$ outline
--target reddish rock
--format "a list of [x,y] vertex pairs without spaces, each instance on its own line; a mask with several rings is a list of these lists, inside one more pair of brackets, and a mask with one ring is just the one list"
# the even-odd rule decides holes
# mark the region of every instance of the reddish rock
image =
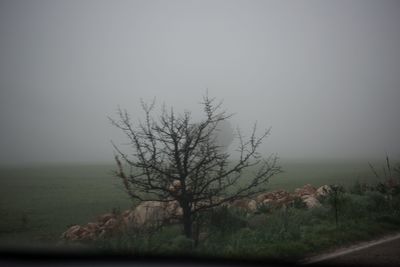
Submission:
[[316,188],[309,184],[307,184],[303,186],[303,187],[295,189],[294,194],[297,196],[301,197],[305,195],[309,195],[314,196],[316,195]]
[[100,224],[102,224],[106,223],[109,219],[117,217],[116,216],[116,215],[112,213],[108,213],[106,214],[100,215],[97,220]]
[[328,185],[324,185],[320,187],[316,190],[316,196],[319,197],[324,197],[328,195],[332,190],[330,186]]
[[303,201],[309,209],[317,207],[321,205],[317,198],[313,196],[307,195],[306,195],[302,197]]
[[271,192],[263,193],[257,196],[256,200],[258,204],[270,205],[277,208],[279,207],[286,206],[293,202],[293,198],[289,192],[282,190],[277,190]]

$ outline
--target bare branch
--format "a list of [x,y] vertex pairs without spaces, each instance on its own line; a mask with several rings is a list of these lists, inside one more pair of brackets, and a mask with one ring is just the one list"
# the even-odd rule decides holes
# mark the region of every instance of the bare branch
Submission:
[[[239,158],[236,162],[229,159],[230,155],[222,150],[217,139],[219,132],[218,126],[224,121],[229,119],[232,115],[221,109],[222,101],[216,103],[214,98],[210,98],[207,93],[203,98],[202,104],[205,118],[199,122],[192,122],[190,112],[186,111],[182,114],[177,114],[172,107],[168,110],[163,103],[161,115],[155,119],[152,115],[155,105],[155,99],[148,105],[141,99],[141,106],[145,115],[144,119],[134,126],[126,110],[118,109],[117,113],[119,120],[109,119],[112,124],[123,131],[128,136],[133,153],[129,156],[124,153],[112,142],[116,154],[115,158],[117,165],[116,176],[121,178],[124,186],[131,198],[143,201],[178,201],[183,211],[183,222],[186,234],[189,238],[191,225],[197,213],[237,199],[253,196],[265,190],[265,185],[273,175],[281,172],[281,168],[277,165],[277,158],[274,154],[264,160],[258,150],[264,140],[270,134],[270,128],[263,132],[261,136],[257,137],[257,123],[255,123],[248,139],[243,136],[237,127],[237,136],[239,144],[236,150],[239,154]],[[244,170],[254,170],[253,175],[244,178],[242,174]],[[130,175],[124,172],[122,160],[130,169]],[[176,189],[173,184],[180,185]]]

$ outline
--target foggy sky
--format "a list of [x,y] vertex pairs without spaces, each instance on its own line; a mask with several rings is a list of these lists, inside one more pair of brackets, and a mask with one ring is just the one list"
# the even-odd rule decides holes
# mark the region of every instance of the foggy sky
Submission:
[[226,110],[236,113],[231,122],[246,132],[256,120],[260,129],[272,127],[271,135],[265,142],[265,153],[277,152],[281,158],[355,158],[382,157],[387,153],[395,158],[400,158],[400,1],[394,1],[186,1],[173,1],[25,0],[0,0],[0,164],[39,162],[85,162],[112,161],[113,152],[110,139],[119,144],[126,141],[118,130],[111,125],[106,116],[115,117],[117,106],[127,109],[135,119],[141,117],[139,102],[140,97],[149,102],[155,96],[159,104],[173,105],[177,111],[190,110],[196,115],[201,111],[199,103],[207,88],[211,96],[223,99]]

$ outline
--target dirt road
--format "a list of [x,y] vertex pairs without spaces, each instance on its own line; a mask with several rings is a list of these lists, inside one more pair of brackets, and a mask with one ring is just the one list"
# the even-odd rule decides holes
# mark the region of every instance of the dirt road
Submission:
[[347,249],[324,255],[311,259],[306,263],[312,266],[322,265],[327,266],[331,265],[338,266],[400,266],[400,235],[396,235],[391,237],[367,243]]

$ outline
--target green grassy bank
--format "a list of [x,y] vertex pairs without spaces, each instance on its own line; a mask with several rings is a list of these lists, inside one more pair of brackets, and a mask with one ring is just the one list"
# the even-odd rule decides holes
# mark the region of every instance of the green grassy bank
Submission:
[[[113,176],[112,171],[115,165],[67,165],[43,165],[20,167],[0,167],[0,215],[2,219],[0,223],[0,244],[49,243],[54,243],[58,241],[61,233],[69,226],[73,224],[84,224],[93,220],[97,215],[117,209],[121,210],[129,208],[132,204],[122,188],[119,180]],[[342,184],[349,187],[357,180],[370,182],[375,179],[366,162],[330,161],[280,161],[285,172],[272,178],[269,184],[270,189],[284,189],[290,191],[307,183],[317,186],[325,184]],[[255,255],[266,253],[265,246],[272,248],[269,253],[281,255],[272,251],[282,251],[280,242],[288,242],[280,237],[274,237],[279,243],[266,242],[266,234],[260,234],[260,230],[250,229],[246,227],[241,228],[232,235],[223,237],[228,239],[230,245],[221,250],[228,254],[239,251],[245,256],[246,250],[243,245],[249,246],[249,241],[244,240],[254,238],[253,243],[255,247],[250,250]],[[332,222],[328,220],[319,226],[296,224],[299,232],[295,234],[301,239],[294,239],[293,250],[300,252],[313,248],[313,245],[303,245],[301,237],[314,240],[321,232],[334,233]],[[293,210],[293,214],[283,216],[294,216],[290,221],[313,221],[308,216],[320,211]],[[199,248],[202,253],[211,253],[214,246],[210,243]],[[368,233],[374,228],[370,221],[364,221],[364,227]],[[279,215],[274,214],[269,221],[279,221]],[[330,242],[317,246],[322,247],[330,246]],[[378,229],[386,229],[386,226],[377,225]],[[174,230],[164,230],[173,231],[169,235],[178,235]],[[351,224],[344,224],[339,227],[346,227]],[[264,240],[266,245],[260,245]]]

